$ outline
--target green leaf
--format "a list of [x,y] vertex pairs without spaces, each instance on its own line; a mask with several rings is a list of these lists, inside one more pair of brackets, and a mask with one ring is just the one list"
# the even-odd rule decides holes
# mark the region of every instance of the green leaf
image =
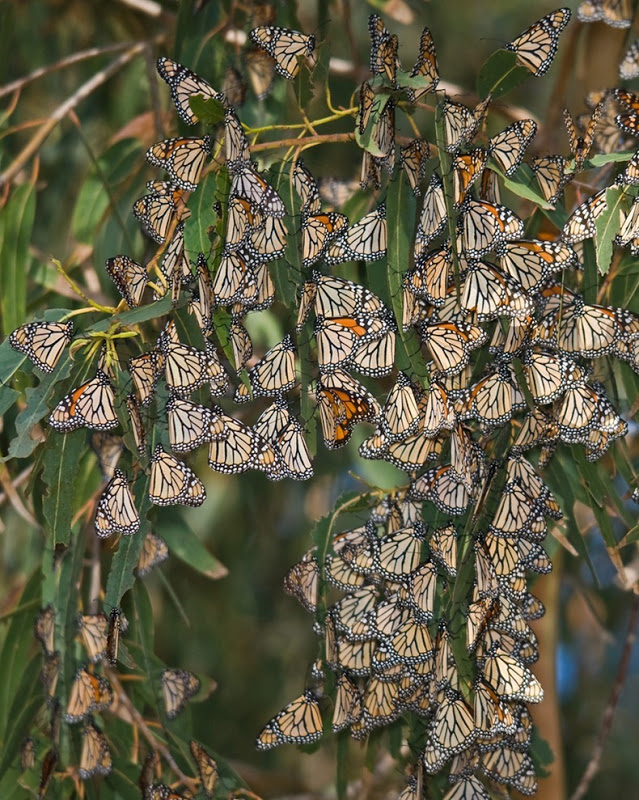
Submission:
[[41,579],[39,573],[34,573],[27,582],[21,595],[18,608],[11,618],[0,654],[0,674],[3,678],[0,682],[0,741],[6,741],[10,722],[9,711],[27,665],[33,644],[33,627],[40,605],[40,591]]
[[[25,668],[19,670],[17,676],[20,680],[15,692],[11,699],[9,718],[10,722],[8,727],[7,734],[4,738],[2,757],[0,761],[0,778],[17,757],[23,740],[35,726],[36,717],[44,703],[44,698],[39,683],[39,677],[42,665],[42,658],[40,653],[30,660]],[[29,628],[29,633],[33,629]]]
[[[66,350],[53,374],[43,375],[38,386],[34,388],[27,388],[25,393],[26,401],[26,406],[16,418],[16,437],[10,442],[8,455],[5,460],[12,458],[24,458],[29,456],[38,445],[38,441],[29,436],[33,426],[46,416],[59,399],[58,384],[71,373],[72,362]],[[76,385],[80,385],[88,373],[90,362],[88,368],[86,363],[77,368],[73,373],[77,381]],[[54,435],[64,435],[58,433]]]
[[183,519],[174,519],[173,524],[163,524],[161,528],[161,536],[166,542],[172,555],[176,556],[182,561],[204,576],[214,580],[222,578],[228,574],[227,568],[212,555],[198,538],[194,531],[187,525]]
[[189,105],[192,111],[199,119],[204,124],[213,127],[217,125],[224,119],[225,113],[224,107],[220,101],[215,98],[204,99],[203,95],[200,94],[189,97]]
[[628,198],[622,187],[608,187],[606,194],[607,209],[595,220],[596,235],[595,242],[596,261],[599,273],[605,275],[609,271],[613,253],[614,239],[619,232],[621,224],[620,215],[622,209],[628,205]]
[[132,327],[146,321],[166,316],[171,309],[172,305],[170,296],[166,296],[159,300],[152,303],[118,313],[107,317],[89,327],[86,332],[105,332],[116,322],[124,327]]
[[371,110],[367,125],[363,133],[360,134],[359,125],[356,126],[355,133],[355,138],[359,146],[376,157],[384,158],[387,154],[382,152],[374,141],[373,136],[376,132],[379,120],[390,98],[390,94],[378,94],[375,98]]
[[193,254],[201,252],[208,256],[211,250],[211,235],[215,230],[214,226],[217,221],[217,216],[213,211],[213,206],[216,201],[217,191],[217,181],[215,172],[209,172],[198,186],[198,190],[189,202],[189,207],[192,213],[185,225],[184,236],[185,250],[189,253]]
[[[111,608],[121,605],[121,598],[135,583],[134,571],[137,565],[146,535],[150,527],[148,513],[151,507],[149,496],[150,473],[141,472],[133,487],[133,493],[140,516],[140,527],[137,533],[131,536],[122,536],[117,551],[113,559],[107,581],[105,601],[106,605]],[[152,451],[154,443],[150,442]]]
[[0,262],[3,266],[0,270],[0,307],[2,314],[2,332],[6,336],[26,320],[26,299],[27,275],[30,262],[29,246],[34,224],[36,197],[34,184],[25,183],[14,191],[4,208],[0,220]]
[[515,52],[506,50],[498,50],[490,56],[481,68],[477,82],[477,93],[481,99],[491,94],[493,100],[497,99],[518,86],[532,74],[527,68],[517,65]]
[[69,478],[74,476],[82,454],[86,449],[86,435],[84,431],[78,430],[61,436],[53,433],[49,436],[43,460],[44,467],[42,475],[42,479],[48,490],[44,495],[42,505],[44,517],[47,523],[47,546],[53,550],[58,543],[68,545],[70,538],[71,524],[74,513],[73,502],[75,486],[73,480]]
[[346,800],[347,796],[348,773],[349,757],[349,744],[350,738],[345,730],[337,736],[337,754],[336,777],[336,788],[337,800]]
[[141,157],[141,146],[137,139],[130,138],[119,141],[106,150],[92,166],[78,194],[72,220],[73,234],[78,241],[88,244],[94,244],[96,232],[101,225],[109,208],[115,205],[111,189],[130,176],[139,165]]
[[428,386],[428,376],[420,348],[420,343],[414,329],[407,332],[402,329],[403,309],[403,298],[402,281],[406,270],[410,268],[416,209],[415,197],[402,171],[397,179],[390,183],[386,201],[387,232],[387,264],[386,273],[388,284],[388,293],[399,331],[396,338],[396,361],[401,370],[412,373],[424,386]]
[[525,199],[530,200],[543,209],[547,209],[554,210],[554,207],[547,203],[543,196],[536,190],[537,184],[534,174],[528,165],[522,163],[513,176],[506,176],[496,164],[491,159],[491,169],[501,176],[504,182],[505,187],[515,194]]

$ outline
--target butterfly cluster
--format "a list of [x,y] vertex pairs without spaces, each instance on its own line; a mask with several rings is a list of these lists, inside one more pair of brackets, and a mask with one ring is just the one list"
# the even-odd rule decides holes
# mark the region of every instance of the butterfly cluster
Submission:
[[[385,460],[407,474],[405,487],[372,504],[362,525],[329,536],[325,553],[313,548],[288,573],[284,586],[314,615],[321,653],[309,688],[267,723],[256,744],[262,750],[286,743],[309,744],[321,739],[332,694],[331,730],[360,738],[413,714],[422,743],[412,751],[417,769],[401,799],[418,798],[417,773],[447,770],[452,786],[446,800],[489,797],[487,787],[496,782],[531,795],[537,785],[530,752],[531,705],[544,694],[530,668],[539,656],[530,623],[545,611],[529,589],[529,573],[548,573],[552,565],[543,545],[550,521],[561,518],[560,508],[539,474],[559,443],[582,445],[589,460],[598,460],[628,430],[600,378],[596,360],[616,357],[639,373],[639,318],[625,309],[586,300],[582,283],[583,248],[608,206],[607,186],[579,205],[553,235],[542,233],[501,201],[501,185],[531,169],[547,206],[560,203],[569,180],[588,167],[591,149],[617,149],[638,131],[639,97],[622,89],[594,99],[583,132],[565,112],[572,156],[548,155],[523,163],[538,128],[533,119],[520,119],[491,135],[486,134],[490,94],[471,108],[442,92],[433,36],[424,28],[415,65],[405,72],[398,57],[398,40],[375,13],[369,18],[371,77],[360,86],[355,138],[363,153],[361,188],[381,189],[385,180],[404,180],[420,203],[407,262],[393,267],[401,270],[401,306],[340,274],[340,264],[364,263],[385,271],[389,236],[386,201],[381,196],[354,222],[330,203],[301,157],[290,161],[287,180],[272,181],[253,159],[249,139],[227,89],[219,91],[186,66],[163,56],[156,65],[183,123],[200,124],[194,96],[217,108],[220,121],[203,135],[168,138],[148,148],[147,161],[164,172],[133,205],[133,212],[157,250],[146,264],[120,253],[106,260],[105,270],[122,299],[117,312],[163,303],[162,323],[119,325],[116,316],[101,339],[83,335],[69,319],[26,323],[11,334],[10,343],[44,373],[52,373],[68,350],[87,353],[82,381],[51,407],[48,423],[58,434],[89,429],[104,481],[95,505],[94,530],[98,538],[137,537],[137,575],[144,576],[169,555],[165,541],[142,528],[142,507],[200,506],[207,496],[203,480],[185,460],[190,452],[205,446],[209,468],[224,475],[259,470],[271,481],[311,479],[313,467],[300,409],[314,402],[326,449],[345,447],[359,422],[374,426],[358,449],[365,459]],[[78,665],[64,717],[68,724],[84,724],[80,778],[111,771],[109,743],[92,718],[114,704],[113,690],[96,665],[116,665],[123,617],[116,613],[79,615],[79,634],[90,664]],[[314,36],[262,23],[249,32],[248,69],[291,80],[314,51]],[[300,266],[297,324],[263,352],[255,354],[247,317],[272,307],[280,290],[271,272],[285,257]],[[558,8],[506,45],[518,65],[539,77],[549,69],[571,11]],[[188,251],[189,200],[211,171],[223,176],[217,210],[209,221],[207,252]],[[639,253],[638,183],[639,165],[633,157],[612,187],[626,198],[616,243]],[[436,103],[436,147],[420,135],[401,147],[397,171],[395,136],[403,108],[423,105],[425,98]],[[164,669],[158,679],[167,719],[173,719],[200,689],[198,677],[183,669]],[[53,644],[53,611],[42,611],[35,631],[44,648],[43,683],[54,708],[59,663]],[[217,765],[196,742],[191,745],[203,786],[214,792]],[[144,789],[146,798],[179,798],[149,770]],[[403,372],[397,369],[397,341],[417,343]],[[612,3],[592,4],[610,16]],[[537,467],[526,455],[538,449]],[[299,363],[302,343],[309,363]]]

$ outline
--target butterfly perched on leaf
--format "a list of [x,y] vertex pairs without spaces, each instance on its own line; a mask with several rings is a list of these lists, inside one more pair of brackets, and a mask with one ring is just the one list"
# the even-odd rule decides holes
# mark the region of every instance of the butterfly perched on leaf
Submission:
[[506,46],[506,49],[516,52],[516,62],[531,71],[534,75],[538,77],[546,73],[550,66],[557,51],[559,38],[561,33],[570,20],[571,12],[569,8],[561,8],[550,13],[533,24]]
[[73,390],[60,401],[49,417],[49,423],[57,431],[66,433],[83,426],[95,430],[108,430],[117,426],[119,422],[115,409],[115,398],[112,384],[103,369],[98,369],[96,376]]
[[572,173],[567,172],[566,168],[568,163],[567,159],[560,155],[551,155],[547,156],[534,158],[531,165],[532,170],[536,178],[542,194],[544,198],[549,204],[554,205],[562,194],[564,186],[572,177]]
[[187,67],[166,57],[160,57],[157,62],[157,69],[160,76],[170,87],[172,98],[179,116],[186,124],[196,124],[199,120],[190,107],[189,98],[200,95],[206,100],[214,99],[221,103],[225,102],[224,95],[216,91],[203,79]]
[[147,151],[146,158],[153,165],[161,168],[168,172],[171,179],[182,189],[189,191],[196,191],[202,170],[210,152],[211,144],[210,137],[206,136],[204,138],[190,137],[179,137],[164,140],[154,145]]
[[72,339],[74,330],[74,324],[70,321],[65,323],[33,322],[21,326],[12,332],[9,338],[9,342],[13,348],[25,354],[34,364],[37,368],[46,373],[53,372],[62,354]]
[[165,669],[162,673],[161,681],[162,685],[162,694],[167,717],[173,720],[183,709],[187,701],[196,694],[200,689],[200,681],[198,677],[192,673],[181,669]]
[[567,109],[564,109],[564,119],[569,136],[571,150],[575,160],[575,171],[581,171],[590,152],[593,142],[596,127],[603,110],[604,104],[604,100],[595,106],[583,137],[579,134],[570,114]]
[[274,26],[260,26],[249,31],[249,38],[252,43],[266,52],[275,61],[275,70],[283,77],[290,80],[294,79],[299,72],[301,59],[311,56],[315,46],[315,35],[306,35],[297,31]]
[[113,692],[108,682],[104,679],[89,672],[81,667],[76,673],[70,691],[65,718],[68,723],[75,723],[84,720],[91,712],[103,710],[110,707],[113,702]]
[[190,506],[200,506],[206,498],[206,492],[204,486],[195,473],[186,464],[166,452],[160,443],[155,448],[151,461],[151,473],[149,491],[149,500],[156,505],[163,506],[179,504]]

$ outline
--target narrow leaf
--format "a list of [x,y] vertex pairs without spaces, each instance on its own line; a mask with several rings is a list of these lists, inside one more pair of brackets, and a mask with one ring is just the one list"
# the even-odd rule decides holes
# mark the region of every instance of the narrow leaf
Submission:
[[609,187],[606,192],[607,209],[595,220],[596,233],[595,244],[597,266],[600,274],[607,274],[610,268],[613,253],[614,239],[619,232],[621,224],[620,217],[621,210],[628,203],[623,187]]
[[52,550],[59,543],[67,545],[70,539],[71,525],[74,512],[73,501],[75,487],[72,478],[75,474],[81,455],[86,449],[86,434],[79,430],[61,436],[54,433],[49,435],[43,461],[44,466],[42,478],[47,490],[43,497],[42,507],[47,526],[47,535],[48,545]]
[[212,555],[198,538],[194,531],[180,518],[179,525],[163,525],[161,531],[162,538],[166,541],[171,554],[176,556],[182,561],[204,576],[214,580],[224,577],[228,574],[227,568]]
[[34,184],[27,184],[18,187],[12,195],[4,208],[2,216],[2,226],[0,230],[0,262],[3,266],[0,270],[0,308],[2,312],[2,332],[6,336],[26,320],[26,294],[28,269],[31,259],[28,250],[34,223],[36,200]]
[[516,53],[505,50],[498,50],[490,56],[481,68],[477,82],[477,94],[482,98],[492,95],[493,100],[499,98],[519,85],[531,75],[530,70],[516,64]]

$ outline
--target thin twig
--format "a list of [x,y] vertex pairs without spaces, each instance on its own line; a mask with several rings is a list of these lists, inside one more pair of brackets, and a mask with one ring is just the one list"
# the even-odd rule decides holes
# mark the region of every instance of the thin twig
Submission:
[[180,769],[168,748],[152,732],[142,716],[130,699],[124,690],[114,671],[107,668],[106,672],[108,679],[118,698],[118,700],[126,709],[130,717],[139,728],[144,737],[152,748],[160,753],[178,778],[190,791],[197,791],[198,782],[193,778],[186,775]]
[[[21,485],[25,482],[30,475],[33,470],[34,465],[31,464],[17,476],[12,482],[12,486],[17,489]],[[4,504],[7,499],[7,495],[5,491],[0,494],[0,506]]]
[[35,519],[27,508],[26,508],[15,487],[8,470],[5,464],[0,464],[0,482],[11,505],[18,515],[27,522],[37,528],[41,527]]
[[78,88],[76,92],[57,108],[53,112],[42,127],[0,176],[0,187],[11,181],[19,172],[30,158],[35,154],[55,128],[67,115],[73,109],[135,57],[145,50],[146,42],[141,42],[136,44]]
[[88,59],[102,55],[127,50],[135,44],[134,42],[127,42],[114,44],[103,47],[96,47],[74,53],[54,63],[36,69],[27,75],[17,79],[0,87],[0,98],[21,89],[28,84],[42,77],[64,68]]
[[639,594],[634,594],[630,612],[630,616],[622,654],[619,663],[615,679],[605,711],[602,718],[602,722],[598,737],[589,762],[575,791],[569,800],[581,800],[588,790],[592,780],[599,770],[605,743],[609,735],[617,705],[626,680],[631,653],[636,639],[636,629],[639,618]]
[[154,18],[158,18],[164,15],[172,17],[173,15],[165,9],[158,3],[153,0],[117,0],[120,4],[125,5],[135,10]]
[[354,133],[337,133],[335,134],[330,134],[298,138],[296,137],[277,141],[267,142],[251,145],[251,153],[267,150],[301,146],[313,146],[330,142],[341,142],[352,141],[356,138]]
[[153,112],[155,130],[158,138],[163,138],[164,134],[162,116],[162,107],[158,84],[156,65],[151,46],[148,43],[144,50],[144,58],[149,86],[151,105]]

